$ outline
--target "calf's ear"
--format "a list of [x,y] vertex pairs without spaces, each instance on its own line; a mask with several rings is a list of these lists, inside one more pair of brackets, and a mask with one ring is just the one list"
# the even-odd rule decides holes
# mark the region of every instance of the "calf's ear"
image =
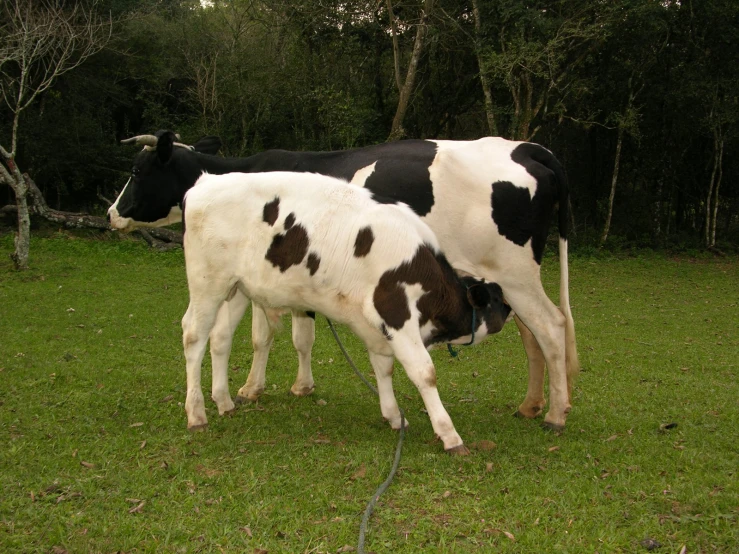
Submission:
[[491,299],[488,291],[483,284],[473,284],[467,290],[467,299],[471,306],[477,309],[482,309],[489,305]]
[[156,148],[157,155],[159,160],[162,164],[166,164],[171,159],[174,143],[177,139],[176,135],[170,131],[160,131],[156,133],[158,137]]

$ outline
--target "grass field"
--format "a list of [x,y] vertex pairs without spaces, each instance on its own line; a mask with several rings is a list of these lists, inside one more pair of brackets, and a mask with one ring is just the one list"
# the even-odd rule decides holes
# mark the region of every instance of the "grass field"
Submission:
[[[222,419],[208,402],[209,428],[205,433],[188,434],[184,410],[185,378],[180,321],[188,303],[182,251],[158,253],[132,241],[84,239],[62,234],[32,241],[30,272],[16,273],[11,268],[12,237],[0,238],[0,552],[158,552],[335,553],[356,546],[361,515],[372,494],[390,470],[397,436],[381,419],[378,401],[350,371],[324,322],[319,318],[313,358],[316,392],[308,398],[293,398],[289,392],[298,362],[291,345],[288,320],[276,340],[267,373],[267,391],[262,400]],[[367,551],[387,553],[436,552],[681,552],[739,552],[739,361],[739,261],[735,258],[678,258],[642,253],[618,258],[572,257],[571,297],[583,367],[564,434],[542,431],[539,422],[510,417],[526,393],[526,362],[515,325],[452,359],[444,348],[434,351],[441,397],[467,445],[477,446],[468,458],[448,457],[434,437],[419,395],[400,368],[395,375],[397,398],[411,421],[397,477],[378,504],[369,527]],[[251,360],[248,314],[238,333],[230,366],[232,395],[244,383]],[[365,374],[372,373],[361,344],[340,327],[346,345]],[[557,298],[558,263],[547,257],[542,274],[551,296]],[[204,389],[210,388],[210,365],[205,365]]]

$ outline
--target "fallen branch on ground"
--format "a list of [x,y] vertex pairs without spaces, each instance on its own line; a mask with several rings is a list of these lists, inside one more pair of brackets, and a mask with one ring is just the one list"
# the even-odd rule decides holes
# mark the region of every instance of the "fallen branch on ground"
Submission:
[[[67,228],[89,228],[105,230],[112,230],[106,218],[87,214],[56,210],[49,207],[37,185],[28,175],[24,174],[29,191],[29,196],[31,200],[32,212],[52,222],[61,224]],[[162,228],[151,228],[136,230],[150,246],[162,250],[169,250],[182,245],[183,241],[182,233]],[[0,213],[4,214],[17,213],[17,208],[13,205],[8,205],[0,208]],[[98,194],[98,197],[109,203],[107,199]]]

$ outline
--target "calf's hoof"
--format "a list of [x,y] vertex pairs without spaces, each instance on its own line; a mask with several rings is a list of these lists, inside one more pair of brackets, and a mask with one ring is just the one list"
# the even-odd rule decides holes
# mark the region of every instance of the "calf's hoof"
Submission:
[[314,391],[315,387],[314,385],[309,387],[305,386],[304,387],[300,387],[293,385],[290,390],[293,395],[298,397],[302,397],[311,395]]
[[188,431],[193,432],[202,432],[206,430],[208,426],[208,422],[205,423],[192,425],[188,425]]
[[257,402],[262,394],[264,389],[254,392],[250,392],[244,395],[241,394],[241,392],[238,393],[234,400],[236,404],[241,404]]
[[[401,418],[399,417],[396,419],[391,419],[393,420],[386,419],[389,423],[391,427],[394,431],[401,431]],[[402,426],[405,430],[409,428],[409,422],[407,418],[402,418]]]
[[444,450],[447,454],[455,456],[466,456],[470,455],[470,450],[463,444]]
[[219,414],[220,416],[231,415],[236,411],[236,406],[234,402],[229,399],[229,403],[224,403],[225,405],[218,407]]

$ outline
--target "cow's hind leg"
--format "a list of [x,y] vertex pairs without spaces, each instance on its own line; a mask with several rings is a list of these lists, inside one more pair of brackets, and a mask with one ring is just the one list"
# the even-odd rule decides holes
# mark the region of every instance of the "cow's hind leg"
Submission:
[[293,344],[298,354],[298,360],[299,364],[296,379],[291,388],[292,395],[301,396],[306,396],[311,394],[315,387],[311,367],[311,353],[315,338],[315,322],[314,318],[304,312],[297,311],[293,311],[292,318],[292,336]]
[[516,315],[515,320],[519,330],[528,360],[529,373],[527,394],[523,402],[519,407],[516,415],[520,417],[533,418],[540,416],[543,412],[544,407],[546,403],[544,393],[545,359],[540,347],[534,336]]
[[203,428],[207,425],[207,421],[201,384],[201,368],[209,334],[215,322],[222,299],[217,299],[210,297],[196,298],[191,291],[191,298],[189,306],[182,320],[184,353],[186,361],[187,385],[185,408],[188,420],[188,429],[195,430]]
[[274,328],[270,323],[264,308],[252,302],[252,334],[253,356],[251,368],[245,384],[238,390],[236,402],[256,401],[263,392],[265,387],[266,369],[270,349],[272,345],[274,336]]
[[216,403],[220,416],[235,410],[235,405],[230,396],[228,380],[228,364],[235,330],[242,318],[249,302],[248,298],[238,290],[234,290],[233,297],[224,302],[219,309],[215,324],[210,333],[210,347],[212,362],[212,398]]
[[[506,297],[517,316],[533,335],[543,354],[549,373],[549,392],[550,400],[549,409],[544,420],[544,426],[558,431],[564,428],[567,416],[571,408],[569,400],[565,345],[565,317],[546,295],[540,282],[528,282],[528,287],[522,287],[527,283],[521,283],[505,291]],[[536,383],[534,388],[538,388],[537,375],[530,379],[530,389],[532,380]],[[539,374],[543,377],[543,370],[536,370]],[[533,396],[534,402],[537,394],[535,390]],[[524,345],[528,340],[524,338]]]

